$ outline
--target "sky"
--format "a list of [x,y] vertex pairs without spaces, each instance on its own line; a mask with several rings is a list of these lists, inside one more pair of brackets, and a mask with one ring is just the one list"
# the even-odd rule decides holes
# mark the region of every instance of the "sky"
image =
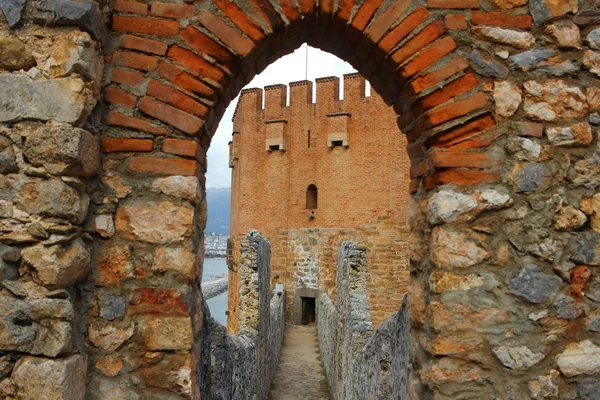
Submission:
[[[317,78],[332,76],[340,77],[345,74],[357,72],[352,66],[333,55],[308,46],[308,68],[306,72],[306,61],[307,45],[304,44],[293,53],[283,57],[270,65],[260,74],[255,77],[245,88],[262,88],[269,85],[278,84],[285,84],[306,79],[313,81]],[[208,154],[207,188],[219,188],[230,187],[231,173],[228,163],[228,143],[231,139],[232,129],[232,118],[238,99],[236,97],[230,104],[224,114],[211,143]],[[339,86],[343,86],[342,80]]]

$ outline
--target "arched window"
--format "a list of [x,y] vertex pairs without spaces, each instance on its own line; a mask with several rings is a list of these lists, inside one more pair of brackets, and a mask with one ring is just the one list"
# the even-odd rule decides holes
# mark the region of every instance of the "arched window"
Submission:
[[317,209],[318,201],[318,191],[317,187],[313,184],[312,184],[307,187],[306,194],[306,208],[309,209]]

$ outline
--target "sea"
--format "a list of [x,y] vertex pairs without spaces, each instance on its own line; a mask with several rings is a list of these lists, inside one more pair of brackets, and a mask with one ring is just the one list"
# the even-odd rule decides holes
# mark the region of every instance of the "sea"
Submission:
[[[203,281],[209,280],[212,276],[222,276],[226,277],[228,273],[226,262],[226,258],[204,258],[203,275]],[[208,300],[207,303],[210,309],[212,317],[223,325],[227,325],[227,317],[226,313],[227,309],[227,291]]]

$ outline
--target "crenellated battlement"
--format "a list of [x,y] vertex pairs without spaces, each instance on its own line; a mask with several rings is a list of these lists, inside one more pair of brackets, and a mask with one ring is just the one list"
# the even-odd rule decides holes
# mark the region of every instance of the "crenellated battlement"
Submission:
[[[346,105],[346,99],[363,99],[364,103],[379,102],[383,101],[379,95],[373,91],[371,96],[366,97],[366,80],[360,73],[352,73],[343,75],[343,90],[340,92],[340,78],[335,76],[317,78],[314,82],[306,80],[291,82],[287,85],[281,84],[270,85],[263,88],[252,88],[242,90],[233,117],[235,131],[239,112],[244,108],[246,116],[249,112],[258,120],[270,120],[284,117],[285,113],[293,113],[295,108],[304,111],[307,106],[316,107],[327,106],[331,108],[330,112],[346,112],[350,111]],[[316,87],[316,101],[313,103],[313,87]]]

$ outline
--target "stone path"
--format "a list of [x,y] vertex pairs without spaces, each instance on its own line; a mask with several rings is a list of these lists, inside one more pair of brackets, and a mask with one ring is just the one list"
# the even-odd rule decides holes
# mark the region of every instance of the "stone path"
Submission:
[[326,377],[319,353],[316,330],[316,326],[287,326],[284,333],[284,339],[279,362],[271,388],[269,400],[331,400]]

